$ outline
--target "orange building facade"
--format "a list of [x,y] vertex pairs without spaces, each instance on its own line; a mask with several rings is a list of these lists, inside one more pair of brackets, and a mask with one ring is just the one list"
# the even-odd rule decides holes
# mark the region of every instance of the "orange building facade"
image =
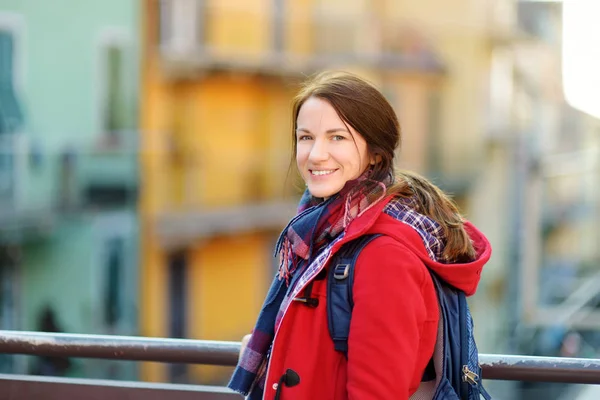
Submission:
[[[476,138],[477,126],[464,126],[442,105],[473,101],[473,92],[461,92],[465,82],[449,79],[446,66],[423,33],[402,22],[413,9],[397,10],[395,2],[287,0],[200,1],[190,0],[144,0],[141,111],[141,177],[140,210],[141,234],[140,333],[145,336],[174,337],[220,340],[238,340],[251,329],[276,266],[271,252],[278,233],[294,213],[298,190],[293,188],[295,173],[289,173],[291,142],[290,103],[301,78],[328,67],[355,71],[377,84],[398,111],[405,134],[400,166],[426,173],[445,169],[446,157],[439,142],[458,128]],[[142,369],[143,379],[221,383],[228,371],[205,367],[187,369],[147,363]],[[476,47],[485,55],[485,44],[477,42]],[[449,59],[465,60],[451,52]]]

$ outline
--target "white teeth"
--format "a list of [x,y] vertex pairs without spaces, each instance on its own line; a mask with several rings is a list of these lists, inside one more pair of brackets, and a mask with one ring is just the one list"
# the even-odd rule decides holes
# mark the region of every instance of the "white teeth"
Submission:
[[314,175],[327,175],[332,173],[336,171],[335,170],[331,170],[317,171],[313,170],[312,173]]

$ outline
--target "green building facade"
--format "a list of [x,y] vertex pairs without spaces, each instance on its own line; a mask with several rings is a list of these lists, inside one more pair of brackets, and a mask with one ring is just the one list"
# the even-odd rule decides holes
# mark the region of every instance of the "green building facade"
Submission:
[[[134,0],[0,0],[0,283],[0,329],[57,331],[79,333],[132,335],[137,333],[137,269],[138,229],[136,208],[138,179],[137,164],[138,21],[139,3]],[[71,360],[68,368],[54,366],[46,373],[39,360],[32,357],[3,356],[0,360],[0,372],[28,373],[33,372],[95,377],[134,378],[136,372],[132,364],[92,360]]]

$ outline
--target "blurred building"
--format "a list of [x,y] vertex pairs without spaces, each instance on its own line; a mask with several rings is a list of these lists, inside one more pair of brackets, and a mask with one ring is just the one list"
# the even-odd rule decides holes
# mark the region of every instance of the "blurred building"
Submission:
[[[531,119],[525,133],[525,147],[530,166],[528,175],[531,180],[529,198],[537,202],[537,230],[528,232],[540,238],[538,256],[532,256],[531,277],[537,279],[537,284],[524,279],[524,284],[533,288],[523,305],[526,321],[548,327],[564,324],[566,329],[587,329],[600,328],[600,313],[596,310],[600,302],[600,276],[598,272],[600,234],[598,230],[600,219],[600,192],[598,188],[600,177],[600,120],[570,106],[565,99],[561,83],[562,74],[563,28],[562,23],[563,5],[556,3],[519,3],[519,19],[524,31],[538,39],[536,44],[526,44],[515,50],[516,70],[529,84],[529,91]],[[534,314],[533,306],[539,307]]]
[[510,251],[509,260],[515,281],[507,283],[516,287],[513,305],[509,309],[518,324],[547,327],[562,326],[567,330],[571,328],[584,329],[600,326],[599,314],[594,310],[599,299],[600,283],[596,271],[600,253],[597,247],[600,197],[597,186],[600,176],[598,163],[600,144],[600,120],[573,108],[565,100],[562,84],[562,4],[555,2],[535,2],[523,1],[515,4],[515,28],[518,36],[509,41],[499,43],[495,49],[492,85],[496,85],[493,111],[496,115],[490,126],[493,133],[491,144],[506,150],[505,169],[511,176],[511,184],[506,186],[510,207],[506,215],[512,215],[508,229],[513,238],[507,242]]
[[[137,330],[137,216],[135,211],[137,186],[136,117],[138,62],[137,52],[138,30],[138,7],[136,1],[108,0],[97,2],[82,2],[78,0],[18,1],[0,0],[0,283],[0,329],[49,330],[102,334],[135,334]],[[134,378],[137,372],[128,364],[90,360],[76,360],[67,373],[74,375]],[[15,357],[7,359],[1,371],[22,372],[35,371],[38,360]]]
[[[284,186],[290,161],[291,139],[290,103],[298,83],[308,74],[325,69],[342,69],[357,72],[380,86],[399,114],[404,134],[399,166],[425,173],[453,194],[469,215],[471,194],[482,184],[487,113],[486,92],[491,50],[490,3],[462,0],[449,3],[434,1],[250,0],[240,1],[144,0],[141,106],[142,151],[141,222],[141,321],[142,335],[237,340],[251,329],[276,265],[272,255],[274,240],[294,211],[298,190]],[[224,379],[224,374],[205,368],[186,369],[179,366],[146,365],[143,376],[148,379],[214,382]]]
[[[477,296],[475,304],[489,311],[475,314],[486,352],[490,343],[494,352],[556,356],[597,357],[599,319],[600,283],[597,266],[600,259],[598,228],[600,203],[598,184],[600,180],[599,154],[600,144],[600,120],[571,107],[566,101],[562,85],[562,3],[547,1],[498,1],[494,24],[498,30],[491,45],[489,95],[489,120],[486,128],[488,160],[481,185],[473,194],[473,209],[494,245],[494,256],[483,277],[485,290]],[[544,385],[526,385],[510,397],[533,399],[576,398],[578,387]],[[501,392],[512,393],[504,386]],[[488,312],[495,307],[496,313]]]

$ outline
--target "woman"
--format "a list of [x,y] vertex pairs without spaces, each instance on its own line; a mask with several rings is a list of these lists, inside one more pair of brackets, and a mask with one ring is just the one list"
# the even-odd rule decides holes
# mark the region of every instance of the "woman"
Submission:
[[[400,141],[399,123],[393,109],[378,90],[360,78],[347,73],[323,73],[308,81],[293,102],[293,157],[307,188],[298,208],[298,212],[281,234],[276,250],[280,257],[280,268],[268,294],[255,327],[228,386],[252,399],[361,399],[408,399],[417,389],[433,353],[439,317],[437,298],[429,270],[433,270],[444,280],[469,295],[475,292],[483,266],[490,256],[490,244],[479,231],[461,217],[452,201],[423,177],[407,172],[393,174],[394,153]],[[367,245],[359,254],[356,264],[353,291],[353,307],[347,355],[336,351],[328,331],[326,285],[328,263],[343,244],[366,234],[382,234]]]

